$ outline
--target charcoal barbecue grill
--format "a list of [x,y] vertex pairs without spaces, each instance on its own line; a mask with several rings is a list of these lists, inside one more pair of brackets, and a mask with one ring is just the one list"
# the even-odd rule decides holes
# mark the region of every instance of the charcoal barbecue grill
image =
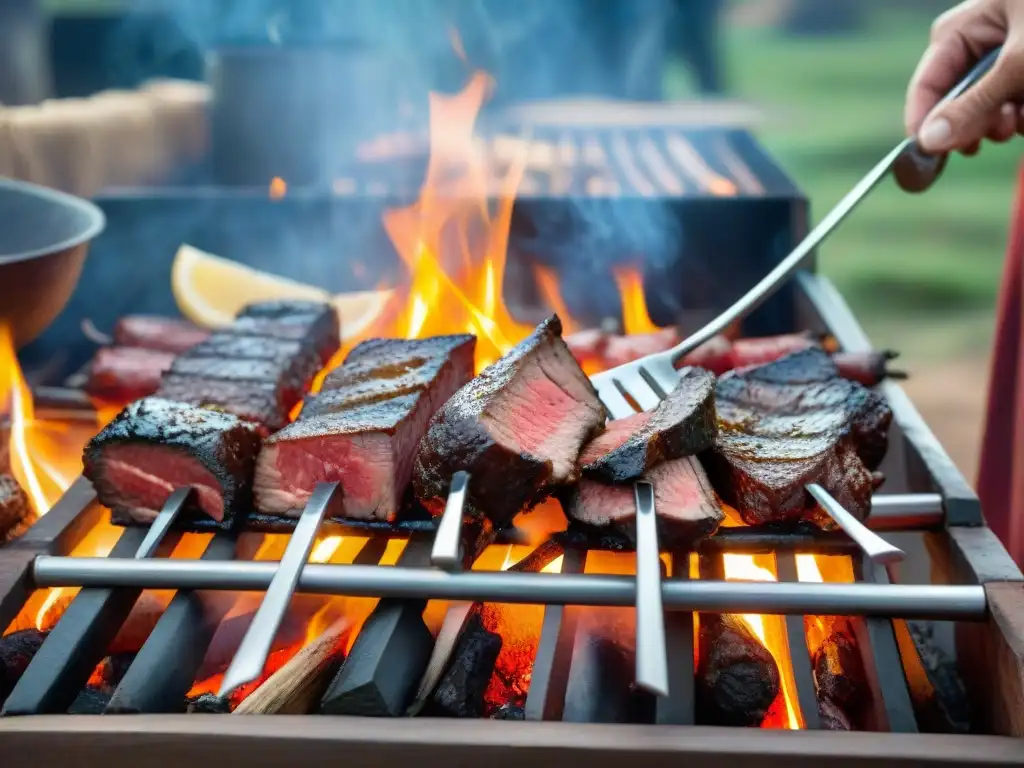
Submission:
[[[254,534],[215,533],[198,561],[166,558],[183,533],[173,522],[186,494],[172,496],[150,529],[125,528],[107,559],[68,556],[103,514],[87,481],[79,480],[21,540],[0,552],[0,624],[7,627],[36,588],[82,586],[4,704],[0,743],[49,763],[102,762],[110,766],[167,765],[186,760],[232,759],[260,765],[299,760],[315,766],[343,758],[357,767],[417,759],[432,765],[486,761],[508,767],[529,759],[547,766],[580,759],[602,766],[633,759],[652,765],[764,762],[801,766],[826,759],[839,766],[896,764],[900,761],[1022,764],[1024,728],[1019,712],[1024,695],[1024,577],[986,526],[975,495],[898,385],[882,384],[895,418],[885,463],[886,492],[875,496],[868,525],[884,534],[924,538],[932,570],[931,584],[903,583],[903,570],[872,566],[844,533],[763,528],[723,529],[694,550],[666,552],[672,566],[660,584],[665,614],[636,620],[638,636],[650,628],[639,622],[662,621],[670,684],[667,695],[650,697],[648,714],[629,724],[588,724],[579,701],[622,694],[605,679],[585,679],[581,619],[592,606],[633,607],[642,596],[635,577],[586,573],[588,560],[605,550],[629,551],[629,541],[571,527],[552,539],[564,558],[557,574],[469,571],[458,547],[459,485],[454,484],[448,516],[386,531],[323,520],[332,487],[321,487],[302,513],[278,562],[253,562]],[[259,672],[293,593],[364,595],[382,598],[359,632],[374,642],[353,651],[325,695],[326,718],[178,714],[224,611],[209,611],[208,596],[223,589],[262,593],[261,604],[223,679],[222,693]],[[420,617],[428,600],[543,604],[543,617],[521,722],[404,718],[383,723],[371,716],[402,717],[434,642]],[[802,731],[790,733],[700,727],[694,687],[694,613],[782,614]],[[743,132],[726,133],[762,190],[725,196],[687,192],[667,202],[685,233],[703,216],[725,221],[747,215],[760,246],[749,260],[769,262],[806,230],[806,205],[783,175]],[[849,615],[873,696],[872,734],[810,733],[822,729],[803,616]],[[916,650],[900,641],[902,619],[954,621],[958,668],[968,685],[978,736],[925,734],[913,684]],[[808,269],[748,322],[748,332],[761,334],[799,329],[832,334],[846,351],[868,351],[870,344],[839,294],[826,279]],[[171,589],[177,592],[104,708],[116,717],[67,716],[67,711],[145,589]],[[115,236],[121,208],[124,231],[155,225],[125,213],[194,204],[184,190],[106,199]],[[797,554],[846,554],[854,564],[853,584],[798,582]],[[724,555],[774,553],[779,583],[723,582]],[[368,539],[350,565],[305,564],[316,535],[330,532]],[[219,190],[202,198],[223,210],[269,210],[270,203],[239,191]],[[345,203],[311,193],[277,203],[304,217]],[[631,133],[625,147],[653,144],[668,153],[659,128]],[[408,540],[396,566],[381,566],[387,535]],[[559,197],[525,196],[518,215],[527,218],[530,205],[556,205]],[[648,201],[664,207],[667,187],[656,187]],[[629,203],[643,206],[646,197],[630,186]],[[533,289],[525,282],[519,298],[529,306]],[[699,579],[691,579],[691,560],[698,561]],[[708,163],[704,143],[690,139]],[[155,311],[149,306],[131,306],[122,311]],[[348,202],[366,207],[366,194]],[[637,644],[640,656],[656,649]]]

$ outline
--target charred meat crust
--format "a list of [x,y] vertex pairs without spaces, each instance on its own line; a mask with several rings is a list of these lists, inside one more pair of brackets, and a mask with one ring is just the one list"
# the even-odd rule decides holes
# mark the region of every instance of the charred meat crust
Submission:
[[340,349],[340,319],[334,307],[326,303],[295,301],[268,301],[249,305],[240,312],[231,327],[232,332],[238,335],[264,336],[284,340],[310,340],[324,364]]
[[189,377],[166,374],[156,396],[233,415],[271,431],[280,429],[287,424],[287,413],[282,410],[278,402],[273,384],[261,382],[213,380],[197,377]]
[[[715,376],[708,371],[698,368],[686,368],[680,371],[680,380],[676,388],[658,406],[650,417],[621,444],[582,466],[582,476],[609,483],[623,483],[638,478],[648,469],[663,461],[697,454],[712,447],[717,430],[715,403]],[[599,437],[595,442],[600,443],[603,438]],[[583,457],[588,453],[585,447]]]
[[222,494],[224,511],[224,527],[229,527],[233,518],[243,516],[251,507],[252,475],[260,440],[257,427],[234,416],[151,396],[129,405],[86,445],[83,461],[83,473],[94,485],[100,502],[114,509],[118,508],[119,489],[110,483],[104,472],[104,450],[112,445],[139,443],[148,443],[185,454],[200,463],[217,481]]
[[413,487],[419,499],[435,516],[443,511],[451,477],[458,469],[469,471],[472,476],[467,496],[466,513],[477,518],[486,517],[499,526],[507,524],[520,511],[531,508],[548,496],[560,485],[573,482],[577,477],[556,478],[552,461],[509,448],[493,436],[483,418],[503,390],[548,347],[562,351],[567,364],[574,366],[592,408],[585,429],[584,441],[603,429],[605,413],[597,394],[562,340],[560,319],[554,315],[538,326],[530,336],[464,386],[435,414],[421,443],[415,461]]

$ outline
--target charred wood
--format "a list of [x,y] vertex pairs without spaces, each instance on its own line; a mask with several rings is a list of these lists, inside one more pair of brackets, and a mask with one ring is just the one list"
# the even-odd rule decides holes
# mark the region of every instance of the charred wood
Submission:
[[845,631],[833,630],[815,651],[813,657],[814,678],[819,701],[827,701],[844,714],[847,721],[856,724],[865,708],[871,703],[871,692],[861,656],[854,640]]
[[729,615],[700,614],[698,667],[696,677],[697,720],[699,724],[745,727],[757,727],[764,721],[781,690],[779,670],[773,657],[740,618]]
[[485,696],[497,659],[502,647],[502,638],[484,627],[479,613],[474,613],[460,638],[452,659],[444,675],[428,701],[425,713],[429,716],[439,716],[461,718],[481,718],[485,713]]
[[192,698],[186,699],[186,711],[190,714],[227,714],[231,712],[230,703],[225,699],[211,693],[205,693]]
[[67,714],[74,715],[98,715],[103,713],[109,703],[111,695],[110,689],[104,686],[88,685],[77,696],[68,709]]
[[853,725],[850,721],[845,712],[828,698],[819,698],[818,703],[818,711],[822,728],[826,730],[841,731],[850,731],[854,730]]
[[5,701],[46,638],[47,634],[34,628],[13,632],[0,638],[0,706]]
[[593,723],[628,723],[648,721],[645,697],[634,689],[635,651],[616,638],[598,632],[592,616],[587,616],[578,627],[569,673],[562,718],[566,722]]
[[6,474],[0,474],[0,545],[19,536],[35,521],[36,517],[26,494],[12,475]]
[[500,707],[491,715],[491,719],[502,720],[521,721],[525,720],[525,708],[513,703],[506,703]]
[[894,625],[908,683],[915,715],[922,732],[931,733],[964,734],[972,732],[972,712],[969,698],[956,664],[942,649],[935,640],[933,627],[930,623],[918,621],[901,622],[897,620]]

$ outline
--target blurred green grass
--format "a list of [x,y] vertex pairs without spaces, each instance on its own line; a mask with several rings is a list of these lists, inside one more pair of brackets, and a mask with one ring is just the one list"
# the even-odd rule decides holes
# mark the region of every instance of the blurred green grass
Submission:
[[[793,38],[769,28],[733,28],[726,33],[728,72],[735,95],[764,107],[769,119],[758,134],[810,199],[814,217],[826,213],[903,135],[902,118],[905,87],[927,40],[930,18],[919,12],[881,10],[872,14],[869,29],[855,35],[819,38]],[[892,321],[906,324],[949,319],[952,312],[975,316],[993,307],[1003,261],[1021,144],[1017,141],[1001,147],[987,147],[976,158],[953,157],[941,182],[921,197],[906,194],[885,182],[823,247],[819,265],[836,283],[871,330]],[[669,70],[669,96],[683,96],[689,75],[679,67]]]

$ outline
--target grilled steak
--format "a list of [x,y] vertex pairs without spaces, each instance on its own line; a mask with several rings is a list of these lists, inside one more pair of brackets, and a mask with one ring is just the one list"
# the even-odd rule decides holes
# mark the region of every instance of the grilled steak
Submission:
[[100,502],[118,514],[142,522],[151,521],[174,489],[189,486],[196,489],[199,509],[228,528],[236,514],[244,514],[250,508],[252,475],[260,440],[257,427],[234,416],[156,397],[138,400],[126,408],[87,444],[84,454],[84,474],[94,485]]
[[[334,387],[308,400],[297,421],[266,440],[257,464],[255,483],[257,509],[265,513],[297,515],[319,481],[340,481],[344,492],[344,516],[359,519],[394,519],[411,475],[413,458],[431,417],[456,390],[472,378],[476,337],[463,335],[417,340],[372,340],[355,347],[343,365],[329,376],[324,386]],[[393,383],[404,374],[416,372],[416,379],[396,388]]]
[[879,394],[841,377],[834,362],[820,349],[807,349],[763,366],[734,371],[720,378],[715,392],[720,433],[713,448],[701,456],[713,485],[724,501],[737,509],[748,524],[799,519],[817,508],[805,490],[807,483],[819,483],[853,514],[861,518],[868,513],[873,485],[871,470],[877,467],[885,453],[891,412]]
[[288,422],[289,412],[281,409],[273,384],[253,381],[229,381],[171,375],[165,375],[157,395],[163,398],[230,414],[256,425],[266,433],[283,428]]
[[133,315],[122,317],[116,324],[113,333],[113,341],[115,346],[142,348],[178,354],[189,349],[209,336],[209,332],[185,320],[156,316]]
[[271,431],[282,428],[288,422],[291,411],[301,400],[325,360],[333,356],[339,347],[337,314],[331,305],[302,302],[266,302],[247,306],[228,330],[214,334],[177,358],[163,378],[158,394],[163,397],[235,414],[240,418],[258,423]]
[[35,519],[29,500],[14,477],[8,474],[0,473],[0,543],[6,542],[22,533]]
[[296,340],[310,343],[320,356],[324,365],[340,348],[340,319],[333,306],[323,303],[299,301],[268,301],[248,305],[238,315],[230,329],[237,334],[261,336],[283,340]]
[[436,516],[443,511],[451,477],[456,471],[465,470],[472,474],[467,497],[467,513],[502,525],[548,496],[557,487],[578,480],[577,461],[582,444],[602,429],[606,415],[594,389],[561,338],[561,321],[552,315],[527,338],[456,393],[434,417],[417,453],[413,484],[419,500]]
[[111,346],[98,349],[90,364],[85,390],[92,397],[112,402],[123,403],[153,394],[159,387],[162,374],[170,368],[174,361],[174,353],[138,347]]
[[698,368],[682,369],[680,383],[656,409],[609,422],[604,432],[585,446],[579,461],[584,477],[611,483],[620,483],[635,479],[659,462],[697,454],[712,445],[717,428],[714,403],[715,376],[709,372]]
[[[721,506],[702,467],[696,457],[691,456],[662,462],[647,470],[642,477],[652,483],[655,491],[655,508],[658,522],[659,540],[673,546],[685,547],[714,533],[724,518]],[[620,529],[635,542],[635,502],[633,484],[615,485],[585,478],[566,494],[564,508],[571,519],[588,525]]]

